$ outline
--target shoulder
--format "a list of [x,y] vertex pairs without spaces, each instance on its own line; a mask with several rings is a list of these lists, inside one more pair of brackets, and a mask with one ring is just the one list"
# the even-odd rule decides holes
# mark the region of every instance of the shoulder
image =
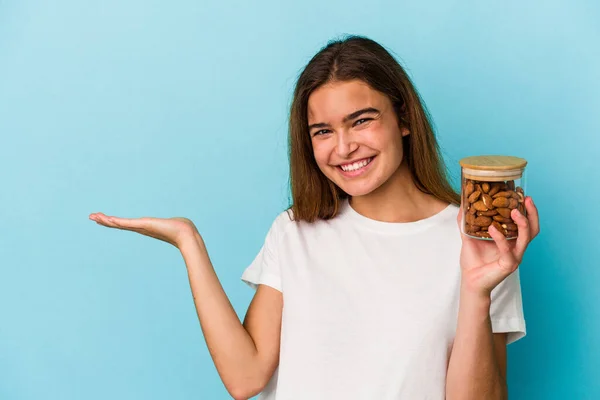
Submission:
[[[273,221],[271,228],[273,235],[277,237],[279,242],[284,237],[294,236],[294,237],[310,235],[314,235],[316,234],[330,224],[332,220],[327,221],[325,220],[318,220],[313,222],[309,222],[295,219],[293,210],[290,208],[279,213]],[[339,218],[333,218],[337,220]]]
[[292,226],[295,222],[293,219],[293,213],[291,209],[286,209],[278,214],[273,221],[271,229],[276,230],[282,232]]
[[293,213],[291,209],[286,209],[278,214],[273,221],[271,225],[269,233],[279,241],[289,230],[293,229],[299,223],[293,219]]

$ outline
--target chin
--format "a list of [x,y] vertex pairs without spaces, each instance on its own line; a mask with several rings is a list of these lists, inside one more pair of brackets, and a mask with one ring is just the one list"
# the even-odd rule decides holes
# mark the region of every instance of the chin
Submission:
[[370,182],[366,182],[362,184],[357,184],[345,182],[345,185],[339,185],[336,181],[336,185],[341,189],[347,194],[352,197],[364,196],[369,194],[376,190],[380,186]]

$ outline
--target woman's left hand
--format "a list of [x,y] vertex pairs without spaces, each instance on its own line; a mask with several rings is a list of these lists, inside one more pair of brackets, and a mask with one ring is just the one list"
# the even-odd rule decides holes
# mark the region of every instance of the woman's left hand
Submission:
[[[530,242],[538,235],[540,230],[538,210],[530,197],[525,197],[525,203],[527,218],[516,209],[512,210],[511,216],[518,227],[518,238],[509,240],[492,226],[487,229],[494,241],[478,240],[461,233],[462,245],[460,259],[462,274],[462,289],[474,294],[489,297],[492,290],[508,276],[515,271],[521,262],[525,251]],[[457,219],[460,229],[462,217],[462,203]]]

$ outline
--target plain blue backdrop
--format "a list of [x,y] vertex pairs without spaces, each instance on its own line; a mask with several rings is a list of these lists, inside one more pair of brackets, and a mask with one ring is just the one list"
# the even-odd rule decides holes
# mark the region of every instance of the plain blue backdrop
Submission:
[[185,216],[194,220],[206,242],[216,271],[241,318],[254,292],[239,280],[242,271],[255,256],[274,217],[288,204],[287,171],[287,114],[293,86],[300,69],[330,39],[346,33],[367,35],[390,49],[405,66],[431,111],[445,159],[458,183],[460,157],[482,154],[510,154],[528,159],[527,187],[540,209],[542,234],[530,245],[520,269],[528,335],[508,348],[511,400],[598,399],[600,395],[599,229],[595,217],[600,196],[600,116],[600,7],[596,1],[319,1],[161,1],[0,0],[0,399],[229,399],[211,360],[196,317],[183,260],[174,246],[135,234],[103,228],[88,220],[91,211],[121,216]]

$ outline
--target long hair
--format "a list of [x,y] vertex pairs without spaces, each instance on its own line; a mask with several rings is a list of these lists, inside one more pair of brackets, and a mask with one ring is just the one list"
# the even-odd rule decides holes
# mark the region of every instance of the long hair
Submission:
[[441,200],[458,205],[460,204],[460,195],[454,191],[448,180],[448,172],[441,156],[427,110],[406,72],[387,50],[373,40],[359,36],[350,36],[344,39],[331,41],[312,58],[301,73],[296,84],[290,111],[289,132],[289,157],[290,165],[291,209],[294,220],[312,222],[318,219],[330,219],[335,217],[339,211],[341,203],[348,195],[322,173],[315,160],[308,128],[308,99],[313,91],[325,84],[336,81],[341,82],[359,79],[374,89],[388,96],[392,103],[400,126],[408,129],[410,134],[403,137],[404,155],[416,187],[423,192],[432,195]]

